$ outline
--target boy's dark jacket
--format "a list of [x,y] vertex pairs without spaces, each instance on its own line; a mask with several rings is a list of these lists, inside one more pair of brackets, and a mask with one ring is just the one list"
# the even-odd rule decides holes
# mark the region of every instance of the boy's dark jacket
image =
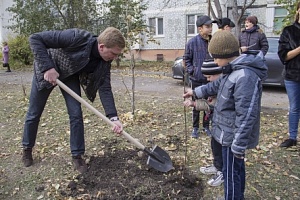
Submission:
[[212,120],[212,135],[222,146],[231,146],[232,152],[235,154],[244,155],[246,149],[253,148],[258,144],[260,128],[260,114],[262,90],[262,82],[267,76],[267,67],[264,63],[263,54],[260,50],[258,55],[248,54],[242,54],[230,63],[232,71],[231,73],[222,75],[220,78],[215,81],[199,87],[195,89],[196,97],[201,98],[217,95],[217,100],[214,108],[214,112]]
[[29,39],[31,48],[34,55],[34,77],[37,81],[37,86],[39,90],[53,87],[50,83],[44,80],[44,73],[51,68],[55,68],[60,75],[58,79],[63,80],[68,77],[78,73],[80,77],[80,83],[89,100],[94,101],[97,92],[99,89],[99,95],[107,116],[116,116],[117,112],[114,103],[113,95],[111,90],[110,75],[111,62],[109,61],[99,60],[99,64],[95,69],[93,73],[85,73],[81,71],[89,62],[93,44],[94,44],[98,38],[87,31],[74,28],[75,29],[71,29],[60,31],[48,31],[32,34]]
[[298,22],[294,22],[293,24],[284,28],[281,35],[279,40],[278,55],[281,61],[285,66],[285,69],[283,74],[286,81],[287,80],[300,82],[300,55],[298,55],[292,59],[288,61],[285,61],[288,52],[300,46],[300,25]]
[[[199,34],[187,41],[184,57],[184,61],[186,66],[186,72],[189,74],[189,78],[194,81],[202,83],[207,83],[207,80],[202,73],[201,70],[203,63],[206,59],[210,57],[207,48],[208,50],[208,40],[205,39]],[[211,38],[211,36],[208,37]]]

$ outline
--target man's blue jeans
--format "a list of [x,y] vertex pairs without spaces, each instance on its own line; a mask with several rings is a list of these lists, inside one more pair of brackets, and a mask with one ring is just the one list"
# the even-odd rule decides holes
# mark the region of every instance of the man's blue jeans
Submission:
[[289,101],[289,138],[295,140],[297,139],[298,128],[300,113],[300,82],[291,81],[285,80],[285,86],[287,93]]
[[243,200],[244,198],[245,184],[245,164],[244,159],[242,159],[236,158],[232,152],[230,147],[226,147],[224,146],[222,147],[223,167],[223,171],[222,169],[224,180],[224,190],[225,200]]
[[[33,77],[30,99],[29,107],[27,113],[25,121],[23,137],[22,144],[24,148],[33,148],[35,144],[37,135],[38,127],[42,113],[45,107],[48,98],[53,88],[49,89],[44,89],[40,91],[37,88],[36,78]],[[61,91],[65,100],[69,117],[70,123],[70,144],[71,152],[72,156],[83,155],[85,151],[84,130],[83,120],[82,113],[81,104],[75,99],[67,93],[61,89]],[[79,78],[76,74],[62,81],[72,90],[77,94],[81,96],[81,91],[80,87]],[[55,110],[52,111],[55,112]]]

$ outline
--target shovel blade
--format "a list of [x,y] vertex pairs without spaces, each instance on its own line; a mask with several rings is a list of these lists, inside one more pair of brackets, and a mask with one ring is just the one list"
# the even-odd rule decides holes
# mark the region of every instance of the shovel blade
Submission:
[[167,152],[162,149],[156,145],[155,146],[149,154],[149,156],[147,160],[147,165],[148,165],[161,172],[167,172],[174,168],[172,164],[172,162],[170,157]]

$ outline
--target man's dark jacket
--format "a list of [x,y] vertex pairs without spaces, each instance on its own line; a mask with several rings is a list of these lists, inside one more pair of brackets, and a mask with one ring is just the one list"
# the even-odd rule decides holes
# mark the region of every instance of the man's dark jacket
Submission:
[[37,81],[37,86],[39,90],[52,87],[52,85],[44,79],[44,73],[54,67],[59,74],[59,79],[63,81],[66,78],[79,73],[80,83],[88,99],[93,102],[96,96],[97,91],[99,90],[99,95],[107,116],[110,117],[117,116],[117,113],[114,102],[114,98],[111,89],[111,82],[110,77],[111,61],[105,61],[101,59],[98,64],[91,73],[84,72],[83,68],[86,67],[90,60],[90,56],[93,45],[97,41],[97,36],[93,35],[87,31],[74,28],[60,31],[48,31],[32,34],[29,39],[31,48],[34,55],[34,75]]

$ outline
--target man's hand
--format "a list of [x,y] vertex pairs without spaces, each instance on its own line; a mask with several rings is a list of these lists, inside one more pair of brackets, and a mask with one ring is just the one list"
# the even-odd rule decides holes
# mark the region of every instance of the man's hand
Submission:
[[59,76],[59,73],[54,69],[56,68],[52,68],[50,69],[44,73],[44,79],[53,85],[56,85],[56,80]]
[[112,131],[118,134],[121,134],[123,130],[123,126],[121,122],[119,121],[114,121],[112,122],[116,125],[112,128]]

